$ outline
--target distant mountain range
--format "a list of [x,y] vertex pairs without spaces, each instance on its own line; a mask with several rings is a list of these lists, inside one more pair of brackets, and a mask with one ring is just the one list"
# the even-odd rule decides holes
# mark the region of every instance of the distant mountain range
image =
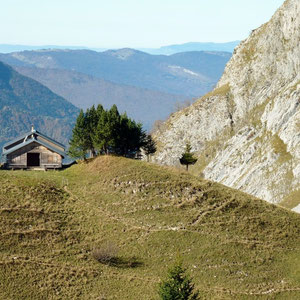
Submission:
[[22,45],[4,44],[0,44],[0,53],[8,53],[24,51],[32,51],[50,49],[69,49],[73,50],[86,49],[98,51],[103,51],[108,50],[105,48],[92,48],[81,46],[69,46],[49,45],[40,45],[36,46],[28,45]]
[[0,60],[12,65],[17,71],[40,82],[59,95],[63,97],[78,107],[85,109],[93,104],[102,103],[106,108],[116,103],[121,111],[126,111],[130,116],[142,122],[146,129],[150,129],[155,120],[167,118],[174,109],[175,105],[179,102],[201,96],[212,89],[220,77],[226,64],[232,55],[228,52],[190,52],[174,54],[169,56],[163,55],[152,55],[139,51],[131,49],[110,50],[101,53],[89,50],[55,50],[24,51],[5,54],[0,54]]
[[227,52],[192,52],[180,53],[168,56],[162,55],[152,55],[132,49],[126,49],[112,50],[101,52],[97,52],[89,50],[46,50],[17,52],[8,54],[0,54],[0,60],[1,60],[13,66],[32,67],[47,69],[60,69],[74,71],[82,73],[98,78],[111,81],[117,84],[128,85],[178,95],[182,95],[190,97],[200,96],[212,89],[220,77],[226,64],[232,55]]
[[1,151],[4,143],[24,132],[29,131],[32,124],[42,132],[63,143],[67,144],[70,137],[72,128],[79,111],[79,109],[38,82],[20,74],[4,63],[0,62],[0,147]]
[[196,42],[191,42],[182,44],[178,44],[165,46],[158,48],[144,48],[138,49],[145,52],[146,52],[150,54],[163,55],[170,55],[183,52],[196,51],[218,51],[233,52],[235,47],[239,45],[240,41],[232,41],[234,42],[220,43],[214,43],[210,42],[206,43]]
[[153,90],[113,83],[109,81],[73,71],[58,69],[28,68],[27,67],[14,67],[17,71],[40,82],[57,94],[62,96],[76,106],[85,109],[90,107],[95,104],[101,103],[106,109],[110,108],[115,103],[121,112],[127,111],[130,117],[143,123],[145,129],[150,129],[156,119],[163,120],[176,108],[174,107],[189,97],[178,95],[174,95]]
[[[204,42],[192,42],[181,44],[163,46],[159,48],[136,48],[136,49],[150,54],[163,55],[169,55],[182,52],[193,51],[220,51],[233,52],[234,48],[241,42],[239,41],[233,41],[231,42],[222,43]],[[80,46],[70,46],[48,45],[40,45],[36,46],[24,45],[0,44],[0,53],[7,53],[23,51],[40,50],[45,49],[65,49],[78,50],[82,49],[89,50],[93,50],[98,52],[102,52],[110,49],[107,48],[99,48]]]

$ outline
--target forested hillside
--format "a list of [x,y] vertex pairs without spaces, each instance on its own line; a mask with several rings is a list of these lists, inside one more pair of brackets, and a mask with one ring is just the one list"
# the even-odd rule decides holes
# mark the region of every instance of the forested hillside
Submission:
[[4,63],[0,62],[0,147],[6,142],[19,135],[30,130],[32,124],[40,131],[63,143],[67,144],[77,115],[79,113],[79,109],[38,82],[20,74]]

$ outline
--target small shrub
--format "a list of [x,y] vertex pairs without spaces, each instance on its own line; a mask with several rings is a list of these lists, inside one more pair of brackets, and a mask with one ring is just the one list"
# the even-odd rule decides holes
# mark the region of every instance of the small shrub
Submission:
[[170,268],[167,275],[167,278],[160,283],[158,293],[161,300],[199,300],[199,292],[194,290],[194,285],[191,279],[187,273],[186,275],[186,270],[183,266],[181,260],[178,260],[173,267]]
[[186,169],[188,172],[188,166],[190,165],[194,165],[197,161],[198,160],[191,151],[191,145],[188,143],[186,143],[186,147],[185,152],[184,152],[179,160],[182,165],[186,165]]
[[108,242],[101,245],[101,246],[92,250],[92,257],[101,263],[105,264],[109,264],[114,261],[116,260],[119,250],[117,246],[113,243],[112,242]]

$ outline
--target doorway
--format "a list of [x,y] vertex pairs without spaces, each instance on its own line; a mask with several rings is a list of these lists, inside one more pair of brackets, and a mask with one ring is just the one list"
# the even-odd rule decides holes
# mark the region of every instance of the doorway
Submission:
[[27,167],[31,167],[40,166],[40,153],[27,153]]

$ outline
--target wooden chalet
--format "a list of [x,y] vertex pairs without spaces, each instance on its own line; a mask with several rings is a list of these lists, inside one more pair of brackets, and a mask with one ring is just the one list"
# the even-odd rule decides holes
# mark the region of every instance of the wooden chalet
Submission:
[[26,133],[19,137],[4,145],[2,154],[3,156],[4,167],[10,169],[58,169],[62,168],[62,159],[66,156],[65,151],[65,146],[58,142],[39,132],[32,127],[31,131]]

